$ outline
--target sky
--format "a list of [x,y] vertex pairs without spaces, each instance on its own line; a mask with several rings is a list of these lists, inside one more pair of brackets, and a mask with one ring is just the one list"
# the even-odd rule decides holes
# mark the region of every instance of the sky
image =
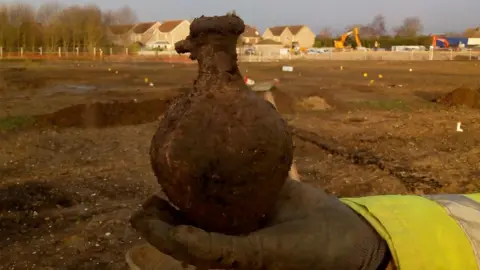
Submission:
[[[379,13],[386,17],[388,30],[401,24],[405,17],[416,16],[421,18],[424,28],[424,33],[462,32],[465,28],[480,26],[480,0],[405,0],[401,1],[395,0],[349,0],[333,1],[311,0],[242,0],[238,1],[226,0],[129,0],[98,0],[94,2],[86,0],[58,0],[63,4],[80,4],[95,3],[103,9],[114,9],[124,5],[128,5],[135,10],[140,21],[159,21],[171,19],[190,19],[203,15],[222,15],[229,11],[234,10],[248,24],[256,26],[262,33],[268,26],[306,24],[317,34],[322,28],[329,27],[336,32],[342,32],[346,26],[354,24],[366,24],[372,21],[373,17]],[[36,5],[50,1],[36,0],[24,0],[23,2],[31,3]]]

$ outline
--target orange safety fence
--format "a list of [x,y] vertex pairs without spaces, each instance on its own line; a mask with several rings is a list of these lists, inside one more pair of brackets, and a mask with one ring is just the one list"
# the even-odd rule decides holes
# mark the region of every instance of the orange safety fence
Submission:
[[182,55],[155,55],[119,54],[97,55],[95,56],[91,54],[85,53],[63,53],[60,55],[57,53],[42,53],[44,54],[24,52],[23,54],[10,52],[6,53],[5,52],[0,56],[0,60],[52,60],[56,61],[63,60],[94,61],[115,61],[122,62],[135,61],[156,62],[179,63],[196,63],[188,58],[188,56]]

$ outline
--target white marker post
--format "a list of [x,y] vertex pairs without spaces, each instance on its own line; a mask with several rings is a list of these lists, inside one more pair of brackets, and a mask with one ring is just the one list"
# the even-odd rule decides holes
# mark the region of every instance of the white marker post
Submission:
[[461,122],[457,122],[456,131],[459,132],[463,132],[463,129],[461,127]]

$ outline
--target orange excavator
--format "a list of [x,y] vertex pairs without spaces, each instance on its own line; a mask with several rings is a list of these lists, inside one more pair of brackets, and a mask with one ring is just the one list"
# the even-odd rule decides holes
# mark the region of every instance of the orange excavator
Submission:
[[[334,41],[334,45],[336,49],[342,49],[350,47],[353,49],[357,49],[358,47],[362,47],[362,45],[359,36],[359,32],[357,26],[350,31],[345,33],[341,36],[340,40],[336,40]],[[352,40],[352,44],[350,46],[346,45],[346,40]]]
[[435,35],[433,35],[432,38],[432,44],[433,48],[438,48],[436,47],[445,48],[449,48],[450,45],[448,40],[444,37],[439,36]]

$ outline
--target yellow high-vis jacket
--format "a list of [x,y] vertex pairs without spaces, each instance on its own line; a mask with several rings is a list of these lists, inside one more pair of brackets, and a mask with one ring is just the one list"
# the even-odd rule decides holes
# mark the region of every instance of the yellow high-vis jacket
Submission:
[[408,195],[388,195],[353,198],[341,198],[343,202],[365,218],[387,242],[397,269],[402,270],[480,270],[480,193],[467,195],[449,194],[422,196]]

